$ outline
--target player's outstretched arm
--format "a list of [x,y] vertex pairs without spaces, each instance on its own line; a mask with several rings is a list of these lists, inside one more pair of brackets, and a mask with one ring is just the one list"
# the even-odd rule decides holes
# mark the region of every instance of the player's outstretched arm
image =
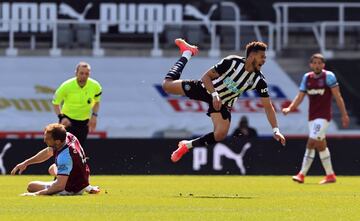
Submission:
[[300,91],[291,103],[287,108],[283,108],[282,111],[283,114],[286,115],[290,112],[294,111],[301,103],[303,100],[306,94],[304,92]]
[[39,163],[43,162],[47,160],[52,156],[53,156],[53,151],[51,147],[47,147],[37,153],[37,154],[30,158],[16,165],[11,172],[11,175],[15,175],[18,171],[20,175],[22,172],[30,165]]
[[340,111],[342,116],[341,118],[342,122],[342,126],[345,128],[347,128],[349,126],[350,120],[346,109],[345,104],[340,91],[339,86],[334,86],[336,87],[331,88],[331,91],[336,101],[338,107]]
[[68,178],[68,176],[66,175],[58,175],[56,178],[56,180],[49,188],[39,191],[34,194],[39,195],[52,195],[60,192],[64,190],[65,190],[66,185]]
[[265,112],[268,120],[273,129],[274,139],[281,142],[282,146],[286,144],[286,140],[284,136],[280,133],[280,131],[278,127],[275,111],[273,106],[269,97],[261,97],[261,101],[264,107]]

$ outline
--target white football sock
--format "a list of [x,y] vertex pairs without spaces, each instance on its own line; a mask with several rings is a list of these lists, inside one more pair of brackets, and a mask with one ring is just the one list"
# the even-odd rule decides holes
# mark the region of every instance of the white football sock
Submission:
[[190,140],[185,140],[183,141],[188,149],[191,149],[193,147],[192,144],[192,140],[188,141]]
[[319,152],[319,155],[323,166],[326,172],[326,175],[333,174],[334,174],[334,172],[332,166],[330,153],[328,148],[327,148],[323,151]]
[[182,57],[184,57],[189,61],[192,56],[192,52],[189,50],[187,50],[182,53]]
[[312,149],[306,148],[305,154],[304,155],[301,169],[300,173],[303,173],[301,174],[306,175],[308,171],[312,164],[315,157],[315,149]]

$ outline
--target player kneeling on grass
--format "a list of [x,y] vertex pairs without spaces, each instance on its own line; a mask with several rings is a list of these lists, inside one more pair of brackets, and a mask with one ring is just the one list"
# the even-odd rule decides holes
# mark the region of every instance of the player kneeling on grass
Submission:
[[56,180],[49,182],[37,181],[33,181],[29,183],[27,188],[28,192],[23,194],[25,196],[48,195],[58,194],[61,195],[78,195],[84,192],[93,193],[99,193],[100,189],[97,187],[89,185],[89,177],[90,171],[86,160],[86,156],[77,138],[72,134],[67,132],[64,126],[55,122],[54,124],[50,124],[45,128],[44,137],[44,141],[48,146],[32,157],[16,165],[10,174],[14,175],[18,172],[20,174],[30,165],[44,162],[53,156],[55,157],[55,163],[49,169],[49,173],[56,176]]

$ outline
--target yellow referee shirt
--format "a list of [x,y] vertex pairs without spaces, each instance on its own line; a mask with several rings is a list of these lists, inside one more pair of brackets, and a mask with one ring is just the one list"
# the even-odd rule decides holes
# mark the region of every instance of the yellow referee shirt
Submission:
[[56,91],[52,102],[54,105],[58,105],[62,104],[61,112],[70,118],[74,120],[86,120],[90,118],[92,108],[96,102],[100,102],[102,90],[101,86],[95,79],[88,78],[86,85],[82,89],[78,84],[75,77],[62,83]]

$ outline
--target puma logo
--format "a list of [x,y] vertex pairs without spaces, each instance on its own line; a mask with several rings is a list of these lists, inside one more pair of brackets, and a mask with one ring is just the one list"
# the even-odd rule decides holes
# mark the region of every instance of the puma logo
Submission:
[[200,20],[203,21],[203,22],[207,29],[210,34],[211,30],[210,23],[210,18],[214,12],[218,7],[216,4],[213,4],[210,8],[207,14],[205,14],[201,13],[198,9],[193,6],[189,4],[185,5],[185,10],[184,15],[190,16]]
[[244,165],[243,158],[247,151],[247,150],[251,148],[251,144],[252,143],[249,142],[245,143],[242,149],[239,154],[235,153],[225,145],[221,143],[216,144],[214,148],[213,166],[215,170],[222,170],[223,168],[221,161],[221,158],[224,156],[229,159],[231,159],[235,161],[237,166],[240,170],[241,174],[246,174],[246,169]]
[[85,7],[84,11],[81,13],[79,13],[72,8],[72,7],[67,4],[63,3],[61,3],[59,7],[59,14],[65,15],[70,17],[73,18],[77,19],[79,21],[84,21],[87,13],[93,5],[92,3],[88,3]]
[[7,145],[6,143],[0,154],[0,166],[1,174],[4,175],[6,174],[6,169],[4,165],[4,161],[3,159],[7,150],[11,148],[12,144],[11,146],[11,143],[7,143]]

